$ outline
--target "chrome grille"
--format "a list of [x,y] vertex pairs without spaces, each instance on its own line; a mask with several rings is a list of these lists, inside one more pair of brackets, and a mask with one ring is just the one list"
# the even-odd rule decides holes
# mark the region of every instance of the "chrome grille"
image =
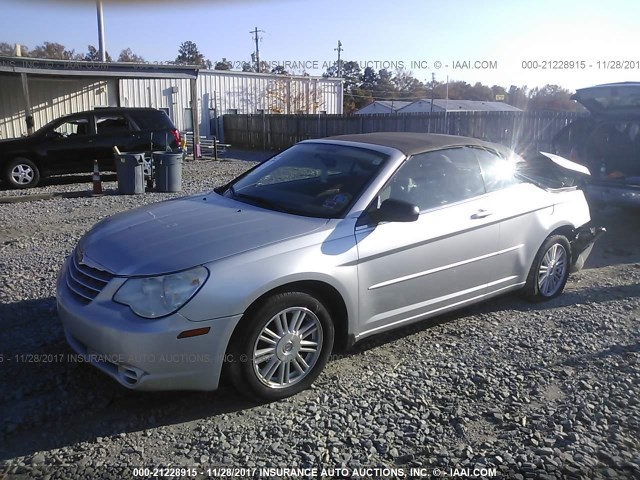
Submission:
[[101,270],[78,263],[75,253],[71,255],[68,267],[66,277],[67,286],[79,302],[86,304],[90,303],[110,281],[114,276],[106,271]]

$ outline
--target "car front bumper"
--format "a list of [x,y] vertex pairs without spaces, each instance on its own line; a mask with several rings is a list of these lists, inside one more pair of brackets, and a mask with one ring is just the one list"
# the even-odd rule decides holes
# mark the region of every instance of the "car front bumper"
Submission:
[[[194,322],[177,313],[159,319],[151,320],[138,317],[128,307],[112,302],[112,296],[126,279],[116,277],[88,304],[80,303],[68,287],[65,278],[68,274],[66,262],[57,281],[57,308],[68,343],[79,356],[78,361],[90,363],[128,388],[136,390],[217,390],[228,343],[241,315]],[[181,332],[208,327],[210,331],[203,335],[178,339]]]

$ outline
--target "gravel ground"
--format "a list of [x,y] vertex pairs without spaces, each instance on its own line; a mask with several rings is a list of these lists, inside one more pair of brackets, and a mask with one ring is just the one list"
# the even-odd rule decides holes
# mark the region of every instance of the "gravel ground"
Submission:
[[[336,354],[312,389],[278,403],[260,404],[244,399],[227,385],[212,393],[138,393],[128,391],[89,365],[67,361],[69,354],[55,309],[54,286],[58,268],[82,234],[100,219],[120,211],[173,197],[178,194],[115,195],[115,181],[105,183],[106,196],[98,198],[69,198],[0,205],[0,478],[133,478],[135,467],[186,466],[205,472],[207,467],[262,467],[348,469],[327,471],[324,478],[367,477],[409,476],[411,467],[419,468],[425,479],[436,469],[447,476],[472,477],[474,468],[495,469],[498,478],[640,478],[640,226],[636,212],[608,209],[596,217],[610,232],[599,242],[583,273],[572,276],[562,297],[542,305],[531,305],[512,295],[366,341],[345,354]],[[195,193],[220,185],[253,164],[228,158],[223,162],[199,161],[184,165],[184,193]],[[29,192],[0,191],[0,196],[85,190],[90,184],[69,183],[78,178],[62,178]],[[277,470],[262,477],[297,477]]]

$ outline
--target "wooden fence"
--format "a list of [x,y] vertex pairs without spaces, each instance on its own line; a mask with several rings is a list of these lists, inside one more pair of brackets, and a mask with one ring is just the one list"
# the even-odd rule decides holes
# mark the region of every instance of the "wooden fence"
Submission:
[[561,129],[573,120],[584,115],[571,112],[446,112],[428,114],[326,115],[224,115],[224,141],[236,147],[269,150],[283,149],[301,140],[338,135],[387,131],[443,133],[474,137],[508,146],[519,152],[540,151],[550,150],[552,139]]

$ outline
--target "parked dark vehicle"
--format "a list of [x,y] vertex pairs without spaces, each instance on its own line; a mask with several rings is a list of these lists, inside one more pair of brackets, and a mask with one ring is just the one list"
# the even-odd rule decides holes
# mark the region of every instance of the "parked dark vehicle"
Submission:
[[139,152],[152,150],[180,149],[180,134],[168,116],[162,111],[150,108],[99,108],[94,110],[65,116],[51,122],[29,136],[20,138],[0,141],[0,171],[4,182],[11,188],[26,188],[36,186],[43,177],[58,174],[92,172],[94,159],[98,160],[100,170],[115,170],[112,146],[117,146],[122,152],[131,151]]
[[591,175],[587,189],[588,198],[591,202],[625,206],[640,206],[640,82],[623,82],[625,83],[607,84],[577,90],[572,98],[580,103],[590,111],[590,116],[577,119],[558,133],[553,142],[554,153],[568,158],[589,168]]

